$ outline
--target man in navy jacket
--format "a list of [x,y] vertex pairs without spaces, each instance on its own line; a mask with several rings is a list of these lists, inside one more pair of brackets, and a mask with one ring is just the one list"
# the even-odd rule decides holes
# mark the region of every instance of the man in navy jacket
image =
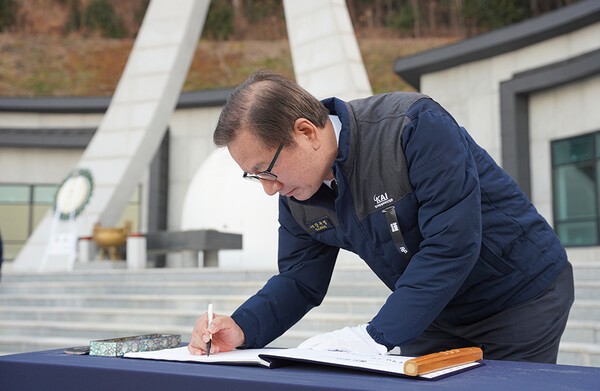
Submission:
[[251,75],[230,97],[221,114],[213,139],[218,146],[226,146],[246,177],[261,183],[267,195],[279,194],[279,274],[271,278],[260,291],[245,302],[230,316],[217,316],[208,327],[205,314],[196,323],[189,348],[192,353],[204,354],[210,333],[213,337],[212,352],[224,351],[239,347],[262,347],[278,337],[324,299],[340,247],[358,254],[392,292],[370,323],[318,335],[299,345],[303,348],[350,351],[369,354],[384,354],[398,345],[404,355],[418,355],[465,346],[482,346],[485,358],[545,362],[556,362],[558,346],[573,299],[572,269],[557,236],[516,184],[441,106],[425,95],[414,93],[391,93],[348,102],[333,98],[320,102],[294,83],[278,75],[263,71]]

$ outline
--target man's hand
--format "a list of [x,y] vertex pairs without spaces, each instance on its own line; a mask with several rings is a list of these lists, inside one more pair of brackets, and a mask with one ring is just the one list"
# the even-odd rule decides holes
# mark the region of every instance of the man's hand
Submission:
[[346,327],[342,329],[318,335],[311,338],[300,344],[297,348],[305,349],[309,349],[325,351],[339,351],[350,352],[359,354],[380,355],[387,354],[387,348],[383,345],[379,344],[373,340],[366,330],[367,324],[356,327]]
[[206,345],[210,339],[210,335],[212,335],[211,353],[224,352],[233,350],[244,343],[244,333],[231,317],[227,316],[214,314],[214,317],[210,325],[207,325],[207,314],[205,313],[197,319],[194,327],[188,349],[191,354],[198,355],[202,355],[207,353],[206,349]]

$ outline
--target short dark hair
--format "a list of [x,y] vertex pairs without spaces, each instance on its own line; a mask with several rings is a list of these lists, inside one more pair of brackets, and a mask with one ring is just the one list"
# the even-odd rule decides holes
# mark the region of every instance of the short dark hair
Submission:
[[260,70],[253,73],[235,89],[228,99],[220,115],[213,137],[214,143],[218,146],[226,146],[235,139],[241,129],[246,129],[256,136],[266,147],[276,148],[282,143],[286,145],[294,145],[292,131],[295,121],[299,118],[305,118],[320,128],[325,127],[328,117],[328,111],[320,101],[296,83],[278,74],[264,70]]

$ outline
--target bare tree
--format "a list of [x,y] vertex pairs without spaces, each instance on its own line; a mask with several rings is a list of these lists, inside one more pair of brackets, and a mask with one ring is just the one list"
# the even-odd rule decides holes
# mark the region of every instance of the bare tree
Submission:
[[248,23],[246,16],[245,16],[243,0],[231,0],[231,3],[233,11],[233,20],[234,20],[233,24],[236,35],[240,37],[244,37],[247,29]]
[[416,39],[421,37],[421,26],[419,2],[418,0],[411,0],[411,5],[413,16],[413,35]]
[[463,15],[463,0],[450,0],[450,20],[451,28],[455,35],[464,36],[465,34],[465,23]]

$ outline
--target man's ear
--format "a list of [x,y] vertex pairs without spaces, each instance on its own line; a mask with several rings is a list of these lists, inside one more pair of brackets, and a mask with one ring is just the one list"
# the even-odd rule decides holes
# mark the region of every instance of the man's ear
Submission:
[[306,118],[300,118],[295,121],[293,130],[294,136],[298,141],[302,140],[307,141],[317,150],[320,146],[320,136],[318,127]]

